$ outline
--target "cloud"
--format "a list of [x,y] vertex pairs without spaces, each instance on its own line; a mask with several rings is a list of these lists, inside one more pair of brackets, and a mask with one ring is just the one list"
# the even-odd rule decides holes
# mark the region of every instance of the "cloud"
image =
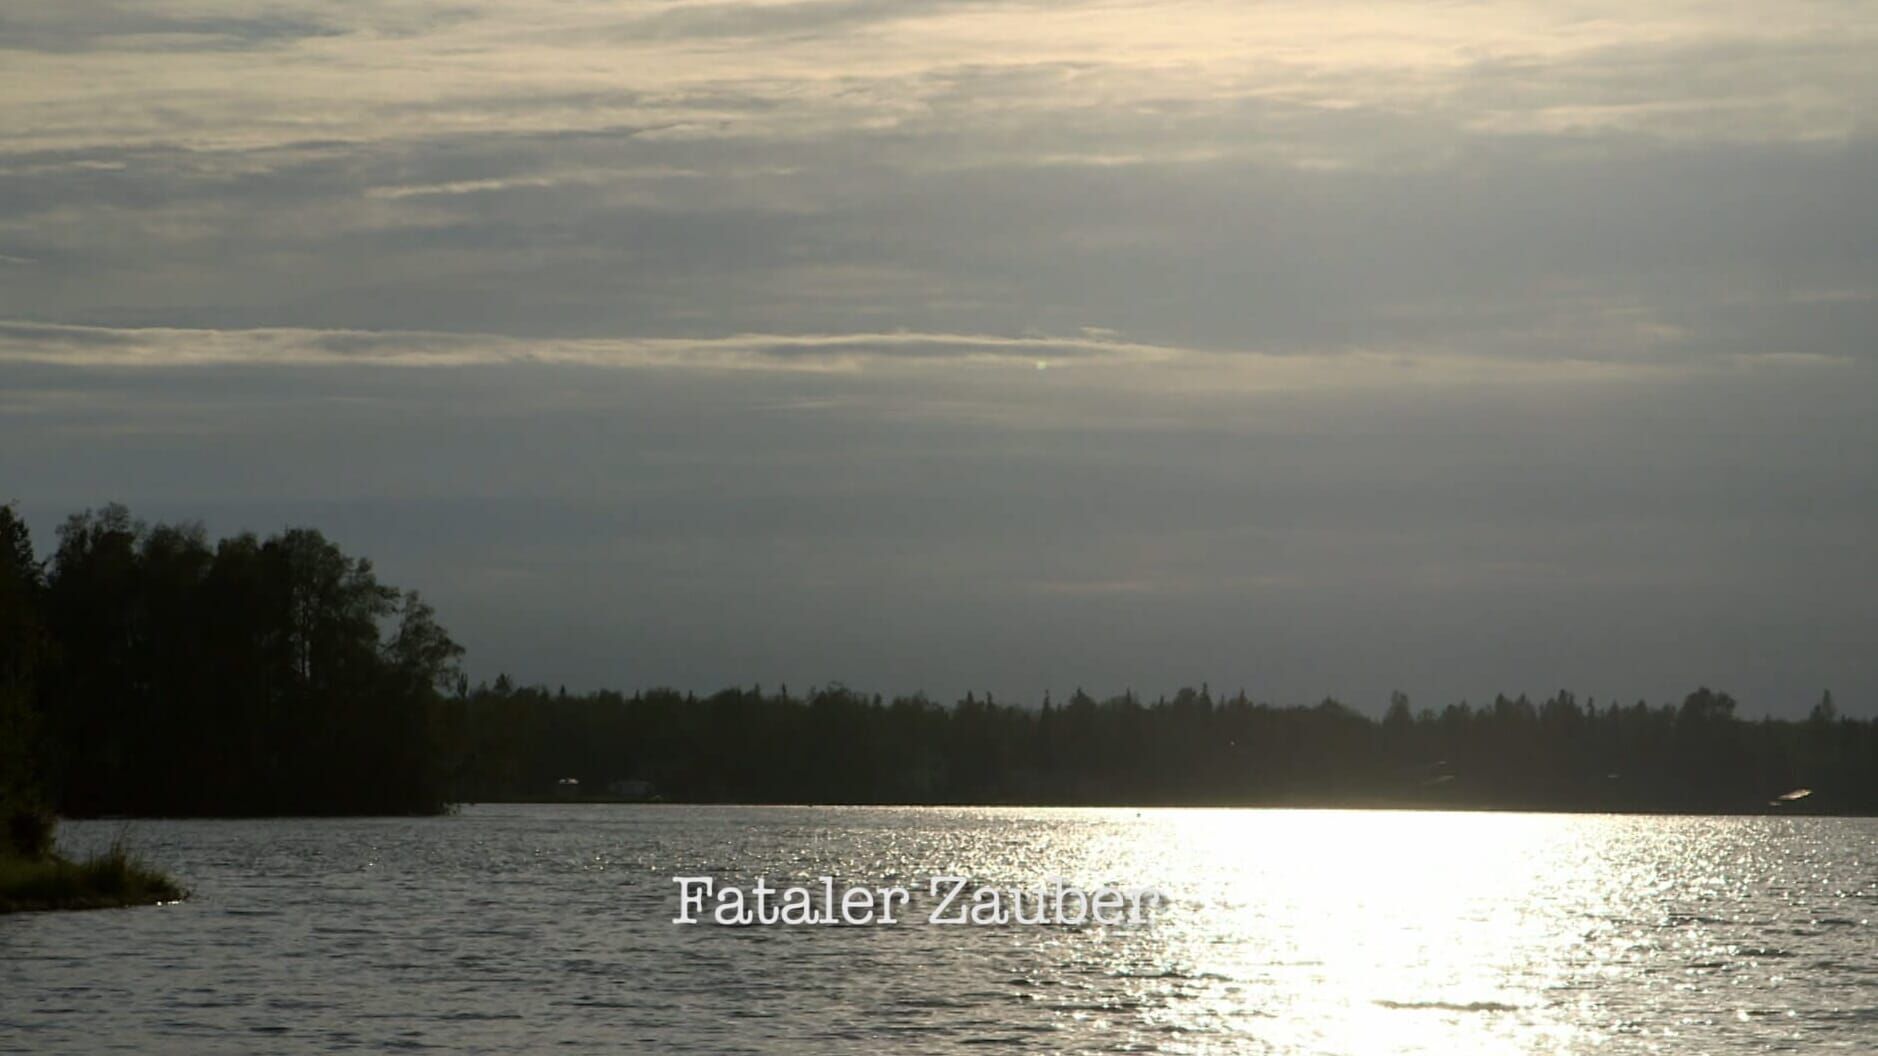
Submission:
[[63,0],[55,5],[20,5],[0,17],[0,50],[57,54],[97,51],[158,51],[187,52],[285,47],[306,38],[341,34],[333,24],[274,13],[210,15],[131,8],[111,0]]
[[0,361],[94,367],[308,366],[313,365],[454,366],[537,363],[622,368],[678,367],[828,370],[857,367],[870,362],[947,361],[1033,364],[1038,361],[1064,363],[1086,360],[1150,362],[1178,355],[1180,350],[1131,343],[1104,336],[1053,338],[898,332],[825,335],[738,335],[714,339],[526,339],[486,334],[316,330],[277,328],[232,331],[170,328],[108,328],[0,320]]
[[798,0],[791,2],[684,3],[668,6],[657,12],[623,21],[614,32],[620,40],[744,37],[771,39],[854,29],[884,22],[931,17],[953,11],[991,7],[983,0]]
[[316,520],[436,595],[487,666],[577,682],[848,680],[896,690],[972,676],[1027,690],[1059,678],[1147,687],[1213,675],[1294,699],[1407,685],[1421,699],[1606,679],[1602,691],[1669,693],[1705,679],[1759,692],[1874,689],[1871,603],[1878,370],[1878,19],[1856,2],[1799,2],[1768,13],[1678,2],[1472,5],[1461,18],[1360,3],[1004,3],[970,0],[667,3],[171,0],[43,3],[12,4],[0,27],[0,474],[42,520],[110,498],[231,528]]
[[[278,328],[236,330],[90,327],[0,320],[0,363],[98,369],[373,367],[386,369],[555,366],[634,371],[888,372],[947,370],[1005,376],[1012,370],[1040,374],[1050,368],[1087,392],[1229,393],[1533,389],[1555,386],[1652,385],[1753,370],[1789,373],[1855,371],[1859,358],[1805,351],[1738,352],[1728,357],[1694,361],[1540,357],[1473,357],[1406,343],[1394,349],[1351,348],[1324,355],[1186,348],[1132,342],[1096,327],[1074,336],[1013,336],[906,332],[830,334],[741,334],[717,338],[557,339],[454,332],[415,332]],[[906,413],[984,415],[985,408],[966,411],[942,398],[917,401]],[[1023,408],[1021,397],[1016,411],[1049,422],[1052,413]]]
[[[1878,291],[1878,153],[1862,116],[1874,88],[1871,21],[1838,3],[1797,7],[1774,38],[1743,14],[1654,5],[1617,19],[1569,18],[1542,5],[1494,4],[1463,24],[1356,6],[1195,4],[1173,21],[1132,5],[786,3],[663,5],[465,3],[446,12],[387,2],[282,8],[252,5],[29,6],[16,19],[97,39],[77,54],[20,35],[0,76],[1,252],[11,259],[0,316],[81,324],[485,331],[551,337],[872,331],[1059,333],[1094,324],[1158,345],[1336,350],[1416,339],[1469,355],[1631,356],[1692,353],[1738,340],[1705,322],[1738,311],[1780,312],[1794,290]],[[250,26],[210,53],[141,52],[113,33],[126,19]],[[299,19],[320,32],[263,32]]]

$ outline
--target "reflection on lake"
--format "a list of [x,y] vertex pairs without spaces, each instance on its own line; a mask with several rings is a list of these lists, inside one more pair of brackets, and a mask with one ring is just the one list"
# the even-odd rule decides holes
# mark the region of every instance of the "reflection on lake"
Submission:
[[[1871,953],[1878,908],[1878,822],[1866,819],[1692,818],[1308,811],[482,806],[445,818],[133,822],[133,845],[192,885],[193,901],[165,908],[0,918],[0,1049],[47,1053],[138,1052],[233,1053],[436,1048],[488,1052],[984,1052],[988,1050],[1189,1053],[1425,1053],[1870,1051],[1878,1047],[1878,976]],[[919,909],[928,876],[957,873],[985,883],[1026,886],[1058,873],[1083,885],[1158,886],[1171,900],[1149,928],[935,927],[913,920],[891,928],[673,926],[678,874],[909,886]],[[110,841],[122,823],[68,823],[64,844],[79,851]]]

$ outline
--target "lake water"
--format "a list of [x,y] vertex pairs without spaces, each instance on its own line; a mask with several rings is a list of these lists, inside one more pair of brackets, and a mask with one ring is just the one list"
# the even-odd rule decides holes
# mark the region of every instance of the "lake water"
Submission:
[[[286,1053],[405,1049],[503,1053],[982,1053],[990,1051],[1185,1053],[1705,1053],[1878,1051],[1878,822],[1862,819],[1690,818],[1311,811],[696,807],[692,806],[477,806],[437,819],[131,822],[130,842],[194,889],[190,902],[161,908],[0,917],[0,1050],[39,1053]],[[914,911],[898,926],[729,927],[675,925],[678,874],[783,882],[821,877],[914,889]],[[1044,878],[1160,888],[1170,900],[1150,926],[953,927],[924,924],[927,877],[943,874],[1026,887]],[[125,824],[93,821],[63,827],[68,850],[106,844]]]

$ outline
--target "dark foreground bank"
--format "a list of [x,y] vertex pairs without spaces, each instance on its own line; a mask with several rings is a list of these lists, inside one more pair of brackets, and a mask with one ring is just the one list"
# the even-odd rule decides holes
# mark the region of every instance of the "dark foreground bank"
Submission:
[[172,902],[185,898],[185,891],[175,880],[140,861],[119,839],[106,849],[76,862],[52,851],[52,822],[45,816],[29,810],[15,810],[3,817],[6,831],[0,834],[0,914],[33,911],[101,909]]
[[0,858],[0,914],[30,911],[95,909],[157,904],[181,900],[186,893],[174,880],[138,861],[123,848],[115,848],[79,862],[54,855],[39,859]]

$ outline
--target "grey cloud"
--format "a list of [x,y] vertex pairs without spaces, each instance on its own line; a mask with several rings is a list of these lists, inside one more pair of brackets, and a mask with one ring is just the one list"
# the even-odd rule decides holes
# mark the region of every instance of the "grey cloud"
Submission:
[[54,354],[63,349],[120,349],[134,347],[139,341],[134,332],[94,327],[70,327],[31,322],[0,320],[0,350],[10,346],[27,345]]
[[996,6],[981,0],[797,0],[783,3],[689,3],[673,5],[654,14],[624,21],[612,29],[614,34],[624,38],[762,37],[819,33],[891,21],[933,16],[950,11]]
[[742,334],[712,339],[527,339],[465,332],[329,331],[288,328],[225,330],[153,327],[116,329],[0,320],[0,362],[156,369],[224,364],[237,367],[272,364],[364,363],[453,366],[526,362],[626,368],[772,366],[791,364],[988,360],[1016,360],[1026,365],[1109,359],[1139,362],[1175,359],[1183,350],[1130,343],[1096,332],[1077,337],[1000,336],[909,332],[808,335]]
[[[1878,145],[1871,133],[1873,26],[1856,5],[1795,6],[1776,37],[1736,12],[1623,9],[1647,41],[1537,6],[1482,31],[1263,7],[1246,19],[1301,17],[1292,47],[1169,38],[1125,8],[1023,9],[1064,34],[991,40],[1002,4],[832,2],[659,8],[479,4],[440,17],[384,5],[241,9],[217,22],[180,8],[28,7],[5,25],[21,88],[0,113],[0,475],[45,536],[58,514],[118,497],[150,517],[207,517],[215,532],[310,520],[436,599],[478,671],[590,684],[847,681],[884,690],[1159,688],[1201,678],[1296,702],[1334,691],[1371,704],[1399,684],[1425,703],[1527,688],[1666,697],[1710,681],[1772,710],[1803,709],[1824,686],[1869,711],[1878,529]],[[1231,38],[1239,8],[1201,4],[1186,12]]]
[[333,36],[344,32],[334,25],[280,14],[262,14],[248,17],[168,15],[104,0],[61,0],[58,4],[36,9],[30,5],[0,16],[0,50],[52,52],[75,52],[100,50],[191,51],[284,46],[308,37]]
[[[117,205],[51,221],[28,182],[7,251],[47,261],[39,276],[0,294],[0,310],[56,316],[72,301],[98,322],[318,326],[335,317],[369,328],[659,334],[892,327],[1059,331],[1100,324],[1149,341],[1267,349],[1462,340],[1499,354],[1618,356],[1686,352],[1727,336],[1706,323],[1728,305],[1775,306],[1819,290],[1874,290],[1873,157],[1868,148],[1820,148],[1796,154],[1745,146],[1636,152],[1599,161],[1541,162],[1491,155],[1425,174],[1303,173],[1240,163],[985,169],[938,174],[869,165],[864,138],[770,155],[781,171],[735,176],[746,151],[715,145],[641,143],[543,150],[525,140],[412,157],[315,158],[283,168],[210,182],[145,164],[87,178]],[[484,191],[373,205],[365,187],[492,180]],[[132,282],[74,285],[77,268],[93,276],[125,270]],[[848,284],[818,288],[818,272],[841,268]],[[605,175],[622,164],[657,170],[651,177]],[[166,315],[136,309],[160,295]],[[557,164],[588,174],[557,182]]]

